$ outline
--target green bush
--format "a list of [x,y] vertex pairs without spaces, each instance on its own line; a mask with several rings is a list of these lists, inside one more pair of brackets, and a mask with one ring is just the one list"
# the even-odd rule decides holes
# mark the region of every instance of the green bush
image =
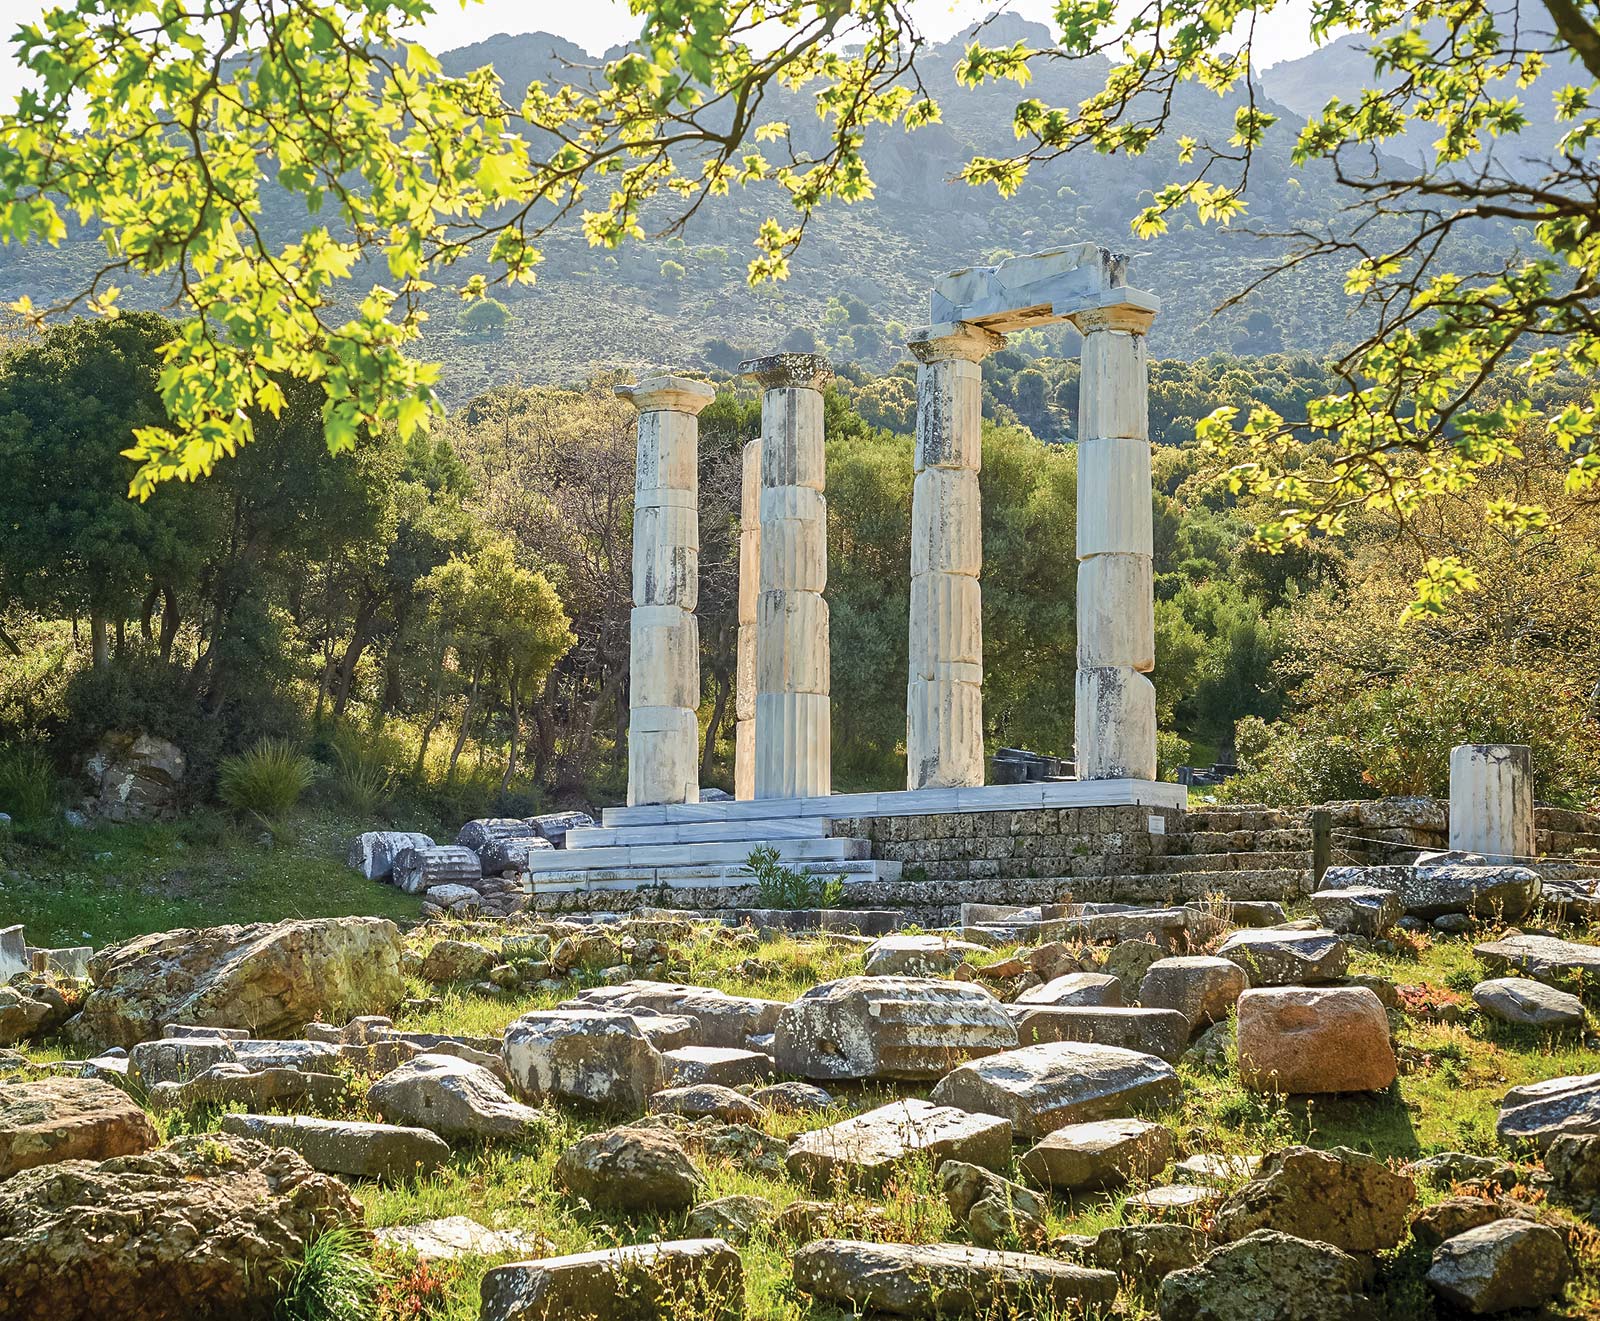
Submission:
[[336,730],[329,740],[334,768],[332,787],[339,800],[357,814],[371,816],[389,803],[393,796],[396,777],[392,750],[383,739],[363,738],[349,729]]
[[243,753],[223,760],[218,777],[218,794],[223,802],[239,811],[254,813],[271,820],[280,818],[292,808],[315,779],[315,763],[288,740],[267,738],[260,740]]
[[55,769],[49,759],[39,750],[27,748],[7,747],[0,750],[0,810],[10,814],[17,822],[32,822],[41,821],[53,815],[58,799]]
[[286,1282],[274,1310],[275,1321],[365,1321],[372,1316],[380,1280],[368,1258],[366,1242],[352,1230],[339,1227],[313,1239]]
[[754,879],[757,891],[757,907],[789,910],[838,907],[843,897],[843,880],[839,877],[824,878],[804,873],[781,864],[776,848],[763,845],[751,850],[744,868]]

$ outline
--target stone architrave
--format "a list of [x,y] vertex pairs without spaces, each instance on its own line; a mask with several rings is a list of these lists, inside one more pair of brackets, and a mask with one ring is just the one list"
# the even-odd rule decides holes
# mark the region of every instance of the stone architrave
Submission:
[[1075,709],[1077,772],[1079,779],[1128,778],[1152,780],[1156,777],[1156,716],[1154,687],[1146,676],[1154,667],[1153,555],[1146,335],[1155,314],[1148,299],[1130,299],[1076,312],[1068,317],[1082,335],[1078,462],[1078,640]]
[[1480,854],[1489,862],[1501,864],[1532,861],[1536,855],[1532,753],[1527,745],[1465,745],[1453,748],[1450,761],[1449,849]]
[[827,575],[827,546],[823,390],[832,373],[825,358],[816,354],[781,353],[741,363],[741,374],[755,377],[762,389],[761,483],[759,504],[760,566],[756,632],[756,743],[753,791],[756,798],[814,797],[831,794],[831,730],[829,612],[823,596]]
[[979,482],[981,455],[981,360],[1005,343],[1003,336],[967,323],[929,326],[915,335],[907,345],[918,362],[916,435],[914,457],[907,719],[907,789],[983,785],[985,765],[982,708],[982,509]]
[[697,713],[700,697],[698,629],[694,612],[698,594],[698,413],[715,398],[715,390],[706,383],[672,375],[658,375],[615,390],[638,410],[633,559],[633,607],[630,626],[629,806],[699,801],[699,746]]
[[735,736],[734,797],[741,801],[755,797],[756,731],[756,676],[758,603],[760,595],[760,544],[761,440],[750,440],[743,447],[739,547],[738,612],[735,688]]

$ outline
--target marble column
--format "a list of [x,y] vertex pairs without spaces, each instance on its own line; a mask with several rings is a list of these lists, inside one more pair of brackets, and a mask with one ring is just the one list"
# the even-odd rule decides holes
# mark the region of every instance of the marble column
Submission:
[[1078,779],[1126,778],[1153,780],[1156,775],[1156,698],[1148,674],[1154,667],[1153,552],[1146,340],[1154,311],[1132,300],[1079,312],[1069,318],[1082,334],[1079,418],[1077,514],[1077,665],[1075,699],[1075,736]]
[[741,373],[755,377],[763,389],[759,511],[759,597],[757,603],[754,797],[761,798],[820,796],[831,793],[831,735],[829,616],[823,597],[827,568],[823,389],[831,374],[825,357],[788,352],[741,363]]
[[629,805],[697,802],[699,798],[699,735],[697,712],[701,697],[698,626],[694,613],[698,594],[698,413],[713,400],[716,391],[706,383],[672,375],[658,375],[615,391],[638,409],[633,556],[633,607],[630,623]]
[[1450,761],[1449,846],[1453,850],[1483,854],[1490,863],[1526,862],[1536,856],[1532,752],[1527,745],[1463,745],[1453,748]]
[[1004,337],[968,323],[946,323],[918,333],[907,345],[918,363],[912,530],[907,711],[907,788],[981,786],[985,780],[982,693],[982,512],[979,479],[981,459],[981,360],[1004,343]]
[[738,624],[735,687],[735,799],[745,800],[755,797],[757,620],[760,591],[760,486],[762,442],[758,439],[747,442],[743,448],[738,573]]

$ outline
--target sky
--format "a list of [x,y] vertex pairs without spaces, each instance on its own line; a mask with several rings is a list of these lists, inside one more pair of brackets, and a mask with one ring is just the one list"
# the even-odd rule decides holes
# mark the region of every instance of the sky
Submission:
[[[463,6],[460,0],[434,0],[438,12],[419,29],[415,38],[430,49],[441,51],[478,42],[499,33],[555,32],[595,54],[633,38],[639,26],[623,0],[481,0]],[[1257,24],[1257,61],[1260,67],[1306,54],[1310,48],[1307,31],[1311,0],[1287,0]],[[912,0],[912,8],[926,36],[937,41],[946,40],[997,8],[994,0]],[[0,103],[8,104],[22,83],[12,56],[9,39],[20,24],[35,20],[48,5],[42,0],[0,0],[0,34],[5,40],[0,55]],[[1048,23],[1053,0],[1013,0],[1004,7],[1022,17]]]

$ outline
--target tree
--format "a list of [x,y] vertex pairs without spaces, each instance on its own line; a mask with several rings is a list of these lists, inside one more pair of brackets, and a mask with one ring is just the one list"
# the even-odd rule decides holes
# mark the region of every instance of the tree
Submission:
[[483,337],[495,337],[503,335],[514,319],[505,304],[492,297],[484,297],[468,304],[460,314],[459,324],[467,334]]

